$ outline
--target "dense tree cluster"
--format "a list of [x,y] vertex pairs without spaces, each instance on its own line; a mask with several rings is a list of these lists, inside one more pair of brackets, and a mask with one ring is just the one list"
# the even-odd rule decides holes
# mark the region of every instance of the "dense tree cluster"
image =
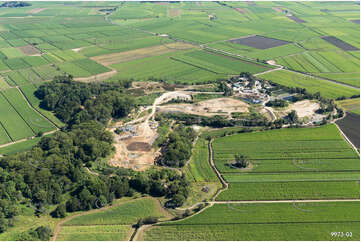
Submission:
[[10,2],[5,2],[0,5],[0,9],[2,7],[15,8],[24,7],[31,6],[31,4],[26,2],[16,1],[8,1]]
[[[113,199],[125,196],[132,196],[134,191],[159,197],[164,196],[168,199],[168,203],[175,207],[182,205],[188,195],[188,184],[185,177],[172,170],[155,170],[139,173],[129,170],[117,168],[111,175],[105,172],[95,175],[86,171],[83,165],[90,165],[99,159],[107,157],[113,151],[112,140],[112,135],[99,123],[92,121],[71,126],[69,130],[56,132],[52,137],[44,136],[38,144],[29,151],[6,157],[0,159],[0,177],[1,181],[0,190],[0,232],[4,232],[13,223],[11,219],[18,214],[17,204],[24,203],[33,208],[36,215],[50,212],[53,217],[66,217],[66,212],[70,212],[100,208],[112,203]],[[174,132],[183,137],[189,130]],[[49,205],[59,205],[52,211],[47,211]],[[183,152],[188,152],[186,158],[190,157],[190,150],[183,150]],[[176,140],[178,146],[178,136],[170,138]],[[27,234],[23,236],[33,236]]]
[[124,88],[129,86],[128,83],[123,81],[107,83],[83,83],[72,81],[72,76],[58,76],[54,80],[39,87],[35,94],[41,100],[41,107],[50,111],[54,111],[57,117],[64,122],[71,125],[91,120],[96,120],[105,124],[110,118],[121,118],[127,115],[135,106],[135,101],[124,93]]
[[195,134],[193,128],[186,128],[182,126],[177,126],[169,135],[167,140],[163,143],[161,152],[162,154],[158,161],[159,164],[172,167],[183,167],[188,159],[190,158],[192,150],[192,143],[195,138]]
[[52,233],[51,229],[47,226],[41,226],[35,229],[30,229],[20,234],[17,239],[19,241],[49,241],[52,235]]
[[250,160],[249,157],[246,156],[241,154],[236,154],[235,157],[235,163],[232,165],[238,168],[245,168],[250,164]]
[[252,114],[246,119],[242,118],[240,119],[234,118],[236,119],[228,119],[222,116],[217,115],[212,117],[198,116],[198,115],[179,113],[165,113],[161,115],[158,115],[157,119],[172,119],[185,124],[186,125],[196,125],[207,126],[215,128],[229,127],[240,126],[268,126],[272,124],[264,117],[260,115]]
[[[47,205],[62,203],[64,198],[63,194],[71,192],[75,195],[80,189],[85,187],[92,191],[91,186],[97,186],[101,193],[96,193],[98,199],[102,195],[109,179],[91,176],[85,170],[83,166],[95,161],[96,159],[108,156],[112,150],[112,135],[101,125],[95,122],[89,122],[76,125],[74,125],[71,130],[64,132],[60,131],[49,137],[43,137],[38,144],[29,151],[6,157],[0,159],[0,177],[1,181],[0,192],[0,225],[2,232],[6,227],[6,219],[9,224],[11,218],[17,215],[17,211],[15,205],[20,202],[28,203],[38,215],[46,211]],[[83,205],[82,209],[87,206]]]
[[176,171],[167,169],[157,170],[159,169],[152,169],[145,172],[141,172],[136,174],[129,182],[130,187],[135,190],[144,194],[149,194],[156,197],[164,197],[168,199],[165,205],[172,208],[177,207],[182,205],[188,196],[189,192],[189,183],[184,175],[179,175]]
[[220,82],[218,85],[218,87],[217,91],[222,92],[223,92],[223,95],[226,96],[232,96],[233,94],[233,89],[227,85],[227,83],[223,81],[224,82]]

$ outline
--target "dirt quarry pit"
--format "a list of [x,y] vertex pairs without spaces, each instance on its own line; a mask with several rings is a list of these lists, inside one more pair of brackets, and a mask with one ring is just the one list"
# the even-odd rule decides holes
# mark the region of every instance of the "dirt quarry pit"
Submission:
[[127,147],[128,150],[131,151],[150,151],[151,149],[151,147],[149,143],[141,142],[132,142],[134,143],[130,143]]
[[[122,125],[123,131],[119,134],[114,133],[115,149],[115,153],[113,157],[110,161],[110,165],[118,167],[122,167],[140,171],[145,170],[150,167],[154,165],[155,158],[158,156],[158,152],[153,148],[152,149],[152,145],[158,136],[155,122],[147,121],[139,124]],[[115,128],[109,130],[114,132]]]
[[192,104],[175,104],[158,107],[159,111],[164,112],[180,112],[184,113],[204,116],[225,115],[229,115],[234,112],[249,112],[249,105],[242,101],[230,98],[219,98],[199,102]]

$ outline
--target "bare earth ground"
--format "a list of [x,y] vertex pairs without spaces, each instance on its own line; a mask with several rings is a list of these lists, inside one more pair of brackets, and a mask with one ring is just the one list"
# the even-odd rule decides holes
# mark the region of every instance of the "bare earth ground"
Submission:
[[246,103],[235,99],[229,98],[220,98],[216,99],[213,99],[200,102],[193,104],[177,104],[167,105],[159,107],[160,112],[180,112],[185,113],[205,116],[224,115],[229,115],[233,112],[249,112],[248,107],[250,106]]
[[274,108],[268,107],[268,109],[272,109],[273,112],[279,117],[283,117],[285,116],[293,110],[295,110],[299,118],[311,118],[317,116],[323,116],[318,114],[314,112],[320,108],[320,107],[319,103],[314,101],[307,100],[303,100],[295,103],[291,104],[286,108],[278,109],[280,108]]
[[134,60],[163,54],[175,51],[176,50],[193,48],[194,46],[186,43],[176,42],[174,43],[173,43],[143,48],[129,51],[115,53],[109,54],[93,57],[91,59],[103,65],[108,66],[112,64]]
[[77,52],[81,51],[81,50],[85,48],[83,47],[79,48],[76,48],[72,49],[72,51]]
[[136,89],[140,89],[144,90],[145,93],[157,92],[161,92],[164,91],[163,86],[163,84],[158,82],[132,82],[132,87]]
[[315,112],[315,111],[319,109],[320,107],[319,103],[310,101],[311,100],[304,100],[292,104],[288,106],[288,107],[286,110],[287,113],[291,111],[291,110],[295,110],[297,113],[298,117],[302,118],[304,117],[308,117],[312,116]]
[[153,163],[156,157],[159,153],[151,147],[157,136],[156,130],[151,129],[148,122],[144,122],[135,126],[137,131],[135,136],[123,139],[120,139],[121,136],[127,136],[127,133],[122,133],[119,135],[115,134],[115,144],[116,152],[114,156],[110,161],[110,165],[120,167],[131,168],[135,170],[144,170],[155,164]]
[[35,8],[37,9],[33,9],[29,11],[29,13],[34,14],[35,14],[47,9],[48,8]]
[[23,54],[32,56],[33,55],[40,55],[41,53],[41,51],[40,51],[36,48],[30,45],[26,45],[28,46],[17,47],[17,49],[19,49]]

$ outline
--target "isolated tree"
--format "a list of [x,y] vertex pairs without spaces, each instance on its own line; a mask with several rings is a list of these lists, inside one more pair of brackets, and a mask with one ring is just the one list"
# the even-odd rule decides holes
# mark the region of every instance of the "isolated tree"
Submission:
[[239,168],[245,168],[249,165],[250,161],[248,157],[244,155],[238,154],[236,154],[235,157],[235,162],[234,166],[235,166]]
[[295,123],[298,121],[298,116],[295,110],[293,110],[287,115],[287,119],[288,118],[290,122]]

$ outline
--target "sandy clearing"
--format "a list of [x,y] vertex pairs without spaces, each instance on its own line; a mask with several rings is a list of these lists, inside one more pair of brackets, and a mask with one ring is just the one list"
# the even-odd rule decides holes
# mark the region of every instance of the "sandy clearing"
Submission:
[[273,110],[279,117],[283,117],[293,110],[295,110],[299,118],[310,117],[314,116],[316,109],[317,111],[320,107],[319,103],[318,103],[314,101],[306,100],[302,100],[291,104],[285,109],[280,110],[274,109]]
[[93,57],[91,59],[100,63],[100,64],[108,66],[114,64],[133,60],[159,55],[171,52],[178,50],[193,48],[194,46],[186,43],[177,42],[173,43],[155,46],[142,48],[123,52],[120,52],[109,54]]
[[185,113],[205,116],[224,115],[229,115],[233,112],[249,112],[248,108],[249,106],[248,104],[242,101],[230,98],[218,98],[216,99],[212,99],[193,104],[175,104],[162,106],[157,108],[162,112],[180,112]]
[[76,48],[72,49],[72,51],[77,52],[81,51],[81,50],[85,48],[83,47],[79,48]]

